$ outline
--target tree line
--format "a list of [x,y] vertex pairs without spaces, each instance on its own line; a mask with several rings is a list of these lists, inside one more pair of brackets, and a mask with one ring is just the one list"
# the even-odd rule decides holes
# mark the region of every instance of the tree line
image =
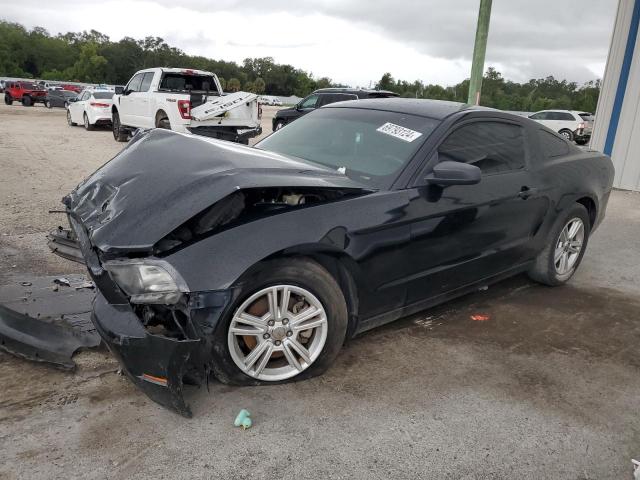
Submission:
[[[319,88],[340,86],[327,77],[315,78],[312,74],[291,65],[277,63],[270,57],[245,59],[241,65],[234,62],[189,55],[177,48],[169,46],[162,38],[152,36],[137,40],[128,36],[114,43],[108,36],[94,30],[52,35],[40,26],[29,30],[19,24],[0,20],[0,76],[32,78],[93,83],[125,84],[136,70],[157,66],[195,68],[214,72],[219,76],[225,90],[230,91],[244,90],[257,93],[283,96],[296,95],[302,97]],[[505,80],[499,72],[490,67],[485,73],[480,104],[505,110],[532,111],[554,108],[595,111],[600,88],[599,79],[579,86],[575,83],[549,77],[522,83]],[[394,79],[391,73],[385,73],[376,84],[376,88],[394,91],[405,97],[438,99],[465,102],[468,96],[469,79],[448,87]]]
[[216,60],[200,56],[188,55],[179,49],[168,45],[161,37],[150,37],[137,40],[128,36],[114,43],[107,35],[94,30],[53,35],[38,26],[29,31],[20,24],[0,21],[0,76],[95,83],[125,84],[134,72],[146,68],[163,66],[191,68],[215,72],[219,77],[224,89],[228,91],[247,91],[285,96],[292,95],[303,96],[318,88],[338,86],[328,77],[316,78],[311,74],[291,65],[275,63],[272,57],[245,59],[241,65],[235,62]]
[[[501,73],[490,66],[483,78],[480,105],[505,110],[531,112],[548,109],[560,109],[579,110],[595,113],[601,83],[600,79],[587,82],[580,86],[575,82],[569,82],[565,80],[557,80],[553,76],[537,79],[532,79],[525,83],[519,83],[503,79]],[[412,83],[402,80],[395,80],[391,73],[385,73],[376,84],[376,88],[395,92],[404,97],[437,99],[463,102],[467,102],[469,86],[468,78],[454,86],[446,87],[416,81]]]

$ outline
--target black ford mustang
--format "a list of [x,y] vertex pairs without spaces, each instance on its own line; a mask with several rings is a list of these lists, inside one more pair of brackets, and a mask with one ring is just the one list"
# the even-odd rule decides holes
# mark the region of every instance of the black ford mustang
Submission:
[[446,102],[402,99],[380,99],[337,103],[317,110],[260,142],[254,148],[158,129],[136,135],[122,152],[83,182],[64,201],[90,273],[99,288],[92,321],[133,382],[156,401],[185,415],[191,414],[182,394],[183,382],[203,382],[211,372],[222,382],[241,385],[280,382],[319,375],[330,366],[346,338],[519,272],[527,272],[535,281],[558,286],[571,277],[581,261],[589,236],[604,217],[613,177],[611,159],[596,152],[581,150],[535,122],[498,111]]

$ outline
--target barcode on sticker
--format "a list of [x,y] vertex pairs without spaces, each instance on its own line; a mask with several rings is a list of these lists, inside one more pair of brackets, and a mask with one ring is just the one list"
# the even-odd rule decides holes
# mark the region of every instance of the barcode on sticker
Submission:
[[420,137],[423,133],[418,132],[402,126],[387,122],[383,125],[378,128],[377,131],[394,137],[402,140],[407,142],[411,142]]

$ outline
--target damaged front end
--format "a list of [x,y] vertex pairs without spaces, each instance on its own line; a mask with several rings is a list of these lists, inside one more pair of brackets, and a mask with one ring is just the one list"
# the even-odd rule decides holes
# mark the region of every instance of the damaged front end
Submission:
[[[228,292],[210,292],[202,295],[191,295],[192,300],[188,304],[169,306],[135,306],[109,303],[102,294],[98,294],[95,301],[92,320],[109,349],[119,361],[130,380],[154,401],[187,417],[191,417],[192,413],[183,396],[183,383],[199,384],[207,381],[210,370],[210,354],[212,350],[210,339],[214,325],[220,317],[231,296]],[[146,325],[139,320],[142,315]]]
[[[193,245],[218,233],[267,217],[364,194],[367,190],[337,172],[280,155],[157,129],[136,136],[125,150],[93,174],[63,199],[73,233],[52,234],[57,252],[73,258],[73,248],[61,249],[60,243],[77,241],[88,270],[98,290],[94,303],[92,319],[102,339],[118,359],[129,378],[153,400],[185,416],[191,416],[191,411],[183,397],[183,383],[199,384],[206,383],[213,368],[213,342],[217,327],[234,299],[236,277],[202,282],[195,288],[183,279],[194,271],[200,271],[203,259],[192,253],[186,262],[184,253]],[[229,246],[228,252],[212,251],[211,255],[224,262],[241,262],[248,255]],[[174,266],[177,256],[182,259],[180,273]]]
[[119,361],[124,371],[131,380],[154,401],[189,418],[192,414],[183,396],[183,386],[185,382],[199,384],[207,381],[210,370],[211,338],[215,327],[231,297],[231,291],[190,292],[178,273],[165,261],[154,258],[103,260],[103,255],[92,246],[84,228],[71,214],[70,222],[77,237],[90,274],[99,290],[93,304],[92,320],[98,332],[109,349]]

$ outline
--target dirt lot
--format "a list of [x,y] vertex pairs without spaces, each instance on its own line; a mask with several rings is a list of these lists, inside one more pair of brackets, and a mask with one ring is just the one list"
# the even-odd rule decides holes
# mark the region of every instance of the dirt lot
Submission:
[[[640,355],[640,194],[613,192],[606,221],[592,239],[580,271],[569,286],[553,289],[537,286],[522,276],[360,336],[345,347],[334,367],[321,378],[275,387],[233,388],[217,384],[188,392],[195,416],[189,421],[157,406],[116,373],[117,364],[104,352],[85,352],[75,356],[80,368],[74,375],[0,354],[0,479],[97,478],[363,478],[499,478],[610,479],[631,478],[631,458],[640,456]],[[64,219],[60,214],[49,214],[66,192],[120,149],[108,130],[91,132],[66,126],[63,110],[0,106],[0,284],[15,282],[26,275],[82,272],[80,268],[47,254],[43,233]],[[246,432],[233,428],[233,418],[242,407],[252,410],[255,426]],[[469,315],[480,312],[490,315],[490,321],[472,322]],[[271,109],[265,109],[265,131],[270,132]]]

